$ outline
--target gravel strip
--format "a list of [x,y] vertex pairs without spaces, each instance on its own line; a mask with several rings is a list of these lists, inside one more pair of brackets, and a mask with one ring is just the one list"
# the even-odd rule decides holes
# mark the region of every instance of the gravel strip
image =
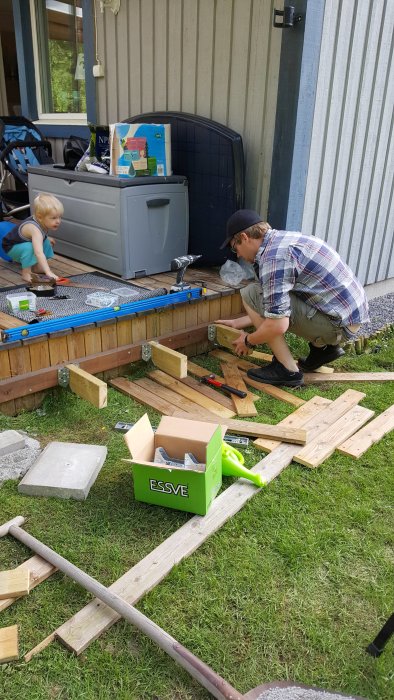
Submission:
[[383,328],[388,324],[394,324],[394,293],[389,293],[389,294],[369,300],[369,306],[370,322],[363,325],[360,329],[357,334],[358,337],[370,337]]

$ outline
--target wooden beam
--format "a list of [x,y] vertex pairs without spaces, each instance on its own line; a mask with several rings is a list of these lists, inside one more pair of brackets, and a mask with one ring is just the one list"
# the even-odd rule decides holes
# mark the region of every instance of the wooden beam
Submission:
[[360,406],[355,406],[347,412],[293,457],[294,461],[310,468],[316,468],[326,459],[330,457],[334,452],[336,447],[340,445],[343,441],[352,435],[374,415],[374,411],[368,409]]
[[[45,580],[54,573],[57,569],[37,555],[34,555],[14,570],[26,570],[29,574],[30,590],[31,590],[40,583]],[[11,597],[6,599],[0,600],[0,612],[8,607],[22,596],[17,597]]]
[[[298,417],[302,417],[306,420],[314,416],[319,411],[328,406],[332,403],[331,400],[318,396],[316,396],[303,404],[298,410],[292,413],[282,420],[279,425],[283,426],[294,427],[295,423],[297,423]],[[273,451],[281,443],[277,440],[272,440],[261,438],[257,438],[253,443],[255,447],[269,453]]]
[[206,396],[207,396],[219,403],[223,406],[232,411],[234,410],[233,404],[230,398],[226,395],[212,387],[199,381],[196,379],[189,376],[181,380],[183,383],[193,388]]
[[0,628],[0,663],[4,663],[16,660],[19,658],[18,643],[18,626],[16,625],[5,627],[6,628]]
[[316,372],[314,373],[304,373],[304,380],[306,384],[329,382],[349,382],[360,381],[364,382],[379,381],[394,381],[394,372],[335,372],[332,374],[320,374]]
[[174,391],[175,393],[187,398],[211,413],[216,415],[224,419],[232,418],[235,414],[234,410],[230,410],[217,403],[216,400],[212,400],[195,389],[188,386],[176,379],[159,370],[154,370],[147,375],[156,382]]
[[151,348],[152,354],[151,358],[154,365],[171,376],[180,379],[187,377],[187,356],[152,340],[149,344]]
[[29,582],[29,572],[26,570],[21,570],[17,568],[10,570],[0,571],[0,600],[18,597],[28,594],[30,589]]
[[296,406],[301,406],[304,402],[304,400],[288,391],[282,389],[271,385],[265,384],[249,378],[246,373],[247,369],[256,368],[258,365],[221,350],[212,350],[209,354],[214,357],[225,362],[234,364],[242,371],[242,375],[245,383],[262,392],[273,397]]
[[[215,324],[216,330],[216,342],[220,345],[229,349],[233,351],[234,347],[232,343],[237,339],[242,331],[220,324]],[[252,354],[252,350],[248,348],[248,354],[251,355]]]
[[6,330],[26,325],[26,323],[15,317],[9,315],[3,312],[0,312],[0,329]]
[[73,364],[66,365],[69,372],[69,386],[71,390],[81,398],[87,401],[97,408],[101,409],[107,406],[107,385],[106,383]]
[[[228,418],[221,419],[220,423],[226,425],[228,431],[232,433],[257,437],[265,437],[277,439],[286,442],[297,444],[305,444],[307,440],[307,435],[306,431],[301,429],[281,427],[277,425],[263,424],[261,423]],[[193,414],[189,414],[184,411],[177,408],[161,398],[152,389],[152,393],[139,386],[137,382],[144,381],[131,382],[123,378],[120,378],[109,381],[111,385],[140,402],[153,408],[166,415],[173,415],[189,419],[193,419]],[[206,410],[202,418],[201,414],[194,416],[196,420],[203,420],[210,422],[217,423],[219,418]]]
[[[0,381],[0,404],[30,394],[54,387],[58,385],[58,370],[62,368],[65,364],[58,364],[51,367],[21,374]],[[145,339],[135,343],[106,351],[74,359],[74,363],[86,371],[95,374],[128,364],[141,359],[141,346]],[[161,336],[157,338],[160,343],[172,348],[182,347],[207,340],[208,322],[188,329],[173,332],[169,335]],[[6,344],[0,351],[6,353]]]
[[192,415],[199,420],[205,420],[207,416],[211,416],[218,424],[221,421],[220,417],[215,415],[202,406],[185,396],[180,395],[168,387],[161,385],[149,378],[143,378],[135,381],[138,386],[143,388],[147,395],[147,401],[151,398],[159,397],[167,402],[167,407],[172,412],[163,414],[172,415],[177,411],[181,411],[184,417]]
[[388,433],[394,429],[394,404],[386,410],[367,425],[337,447],[338,451],[342,454],[358,458],[370,447]]
[[[244,381],[236,365],[227,363],[222,363],[221,368],[225,381],[225,383],[239,390],[247,393],[247,389]],[[257,410],[252,399],[251,401],[247,395],[245,398],[240,398],[234,394],[230,394],[237,414],[239,417],[257,416]]]
[[[259,489],[248,481],[241,478],[215,498],[206,516],[194,516],[186,523],[127,572],[109,588],[133,605],[146,593],[154,588],[172,569],[176,565],[192,553],[237,512],[254,496],[259,493]],[[84,651],[92,641],[96,639],[119,619],[119,615],[98,600],[94,599],[54,632],[57,638],[69,649],[78,655]],[[255,465],[251,471],[261,474],[266,484],[273,480],[290,464],[293,455],[298,449],[296,445],[282,445]],[[310,429],[318,411],[316,407],[314,418],[308,420],[307,424]],[[299,429],[305,426],[305,419],[299,419]],[[295,419],[297,411],[293,414]]]

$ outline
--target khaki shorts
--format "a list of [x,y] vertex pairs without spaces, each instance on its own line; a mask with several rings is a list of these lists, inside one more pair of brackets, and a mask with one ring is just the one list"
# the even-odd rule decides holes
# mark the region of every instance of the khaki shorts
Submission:
[[[307,304],[295,294],[290,293],[291,309],[289,331],[311,342],[318,347],[322,347],[327,344],[332,345],[336,345],[343,341],[347,341],[358,330],[359,326],[353,326],[349,328],[341,328],[333,324],[329,317],[323,314]],[[262,292],[260,283],[254,282],[245,287],[240,290],[241,296],[245,304],[261,316],[264,317]]]

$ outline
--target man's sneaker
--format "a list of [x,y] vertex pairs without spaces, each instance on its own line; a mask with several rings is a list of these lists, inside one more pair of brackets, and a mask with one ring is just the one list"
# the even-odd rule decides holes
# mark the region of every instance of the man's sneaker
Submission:
[[309,343],[310,352],[307,358],[299,358],[298,365],[301,370],[305,372],[311,372],[328,363],[332,362],[345,354],[345,351],[338,345],[326,345],[322,347],[316,347]]
[[264,383],[277,386],[283,386],[296,387],[303,386],[303,375],[302,371],[294,372],[290,371],[274,357],[274,361],[266,367],[249,369],[247,372],[248,377],[254,380]]

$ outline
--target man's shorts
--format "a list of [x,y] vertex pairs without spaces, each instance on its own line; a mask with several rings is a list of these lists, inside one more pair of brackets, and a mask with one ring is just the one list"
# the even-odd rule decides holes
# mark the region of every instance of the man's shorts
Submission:
[[[333,324],[329,317],[307,304],[295,294],[290,293],[291,313],[289,320],[289,331],[305,339],[318,347],[322,347],[327,344],[332,345],[336,345],[353,337],[359,326],[353,326],[350,328],[341,328]],[[245,304],[261,316],[264,317],[262,292],[260,283],[254,282],[245,287],[240,290],[241,296]]]
[[[27,241],[27,242],[15,244],[8,253],[9,256],[12,260],[21,264],[22,269],[31,267],[37,264],[37,260],[34,252],[32,243]],[[54,257],[54,253],[48,238],[43,241],[43,251],[47,259]]]

